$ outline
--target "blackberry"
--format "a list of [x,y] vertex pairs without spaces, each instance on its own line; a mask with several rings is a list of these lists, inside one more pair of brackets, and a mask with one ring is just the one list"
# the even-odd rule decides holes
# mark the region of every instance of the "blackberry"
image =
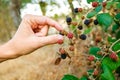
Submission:
[[71,23],[72,21],[71,17],[67,17],[66,20],[67,23]]
[[85,25],[89,25],[91,21],[89,20],[85,20],[84,23]]
[[69,32],[67,35],[68,38],[71,39],[72,39],[74,35],[72,34],[74,33]]
[[81,38],[79,39],[86,40],[87,36],[85,34],[82,34],[78,37]]
[[84,28],[80,25],[78,25],[78,29],[81,30]]
[[63,40],[61,39],[60,39],[56,42],[59,44],[63,44]]
[[95,7],[96,7],[100,4],[97,2],[92,2],[92,6]]
[[104,7],[108,4],[105,2],[103,2],[102,5]]
[[61,57],[62,59],[66,59],[67,55],[65,54],[61,54]]
[[94,24],[97,25],[98,23],[97,18],[95,21],[94,19]]
[[79,12],[77,7],[76,9],[75,7],[74,12],[77,13]]

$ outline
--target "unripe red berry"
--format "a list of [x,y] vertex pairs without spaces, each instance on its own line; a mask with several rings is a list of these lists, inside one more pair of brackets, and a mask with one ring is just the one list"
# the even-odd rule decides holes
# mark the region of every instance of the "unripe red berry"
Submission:
[[70,46],[69,49],[70,51],[74,51],[74,46]]
[[60,48],[59,51],[61,54],[65,54],[66,53],[64,49],[62,48]]
[[79,23],[76,22],[72,22],[70,23],[75,26]]
[[112,53],[108,56],[113,60],[117,61],[118,59],[118,58],[117,54],[113,52],[114,53]]
[[63,42],[62,38],[61,40],[60,38],[57,42],[58,44],[62,44]]
[[71,39],[73,38],[73,33],[69,32],[67,35],[68,38]]
[[95,57],[91,55],[91,56],[88,57],[89,62],[90,61],[94,61],[95,59]]
[[99,72],[96,68],[93,73],[94,76],[96,76],[100,73]]
[[92,6],[95,7],[97,7],[99,3],[97,2],[92,2]]
[[81,12],[82,12],[82,8],[78,8],[78,11]]
[[103,2],[102,5],[104,7],[108,4],[105,2]]

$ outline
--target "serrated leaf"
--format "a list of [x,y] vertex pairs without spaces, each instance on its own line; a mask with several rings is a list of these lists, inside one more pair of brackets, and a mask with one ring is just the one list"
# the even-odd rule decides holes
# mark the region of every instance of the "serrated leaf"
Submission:
[[97,19],[100,25],[102,25],[102,26],[105,31],[109,28],[107,27],[110,27],[111,23],[112,25],[113,20],[112,16],[108,13],[102,13],[97,15]]
[[94,11],[92,11],[87,14],[87,18],[89,18],[94,17],[97,13],[97,12],[93,10]]
[[83,76],[78,80],[87,80],[89,79],[85,76]]
[[100,80],[115,80],[115,78],[112,72],[109,68],[110,67],[105,66],[107,65],[102,65],[103,72],[100,76]]
[[96,53],[101,50],[99,47],[91,47],[89,50],[89,54],[93,55],[99,58],[103,57],[102,56]]
[[89,34],[91,32],[92,28],[89,28],[83,31],[85,32],[82,33],[86,34]]
[[116,69],[120,66],[120,58],[118,61],[114,61],[108,57],[105,57],[102,62],[103,65],[107,65],[111,70],[112,71]]
[[116,51],[120,50],[120,41],[118,41],[118,42],[114,44],[113,42],[114,46],[113,44],[112,49],[114,51]]
[[63,75],[65,76],[61,79],[64,80],[78,80],[80,79],[72,75],[68,74],[67,75]]
[[102,9],[102,5],[101,5],[95,8],[95,10],[96,12],[100,12]]

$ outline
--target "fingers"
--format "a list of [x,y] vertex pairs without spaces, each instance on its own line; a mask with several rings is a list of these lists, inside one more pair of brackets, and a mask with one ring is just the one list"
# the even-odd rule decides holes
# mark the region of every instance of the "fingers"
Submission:
[[48,32],[48,26],[47,25],[42,28],[40,28],[42,29],[38,32],[34,34],[37,35],[39,37],[46,36]]
[[38,43],[41,44],[38,46],[42,47],[40,46],[50,45],[48,44],[53,44],[58,43],[56,42],[60,39],[63,40],[63,36],[59,35],[51,35],[49,36],[43,37],[39,37]]
[[30,15],[26,15],[24,18],[24,20],[27,20],[29,24],[34,25],[37,23],[37,24],[42,25],[48,25],[53,27],[60,31],[64,29],[55,21],[47,17],[43,16],[32,15],[28,14]]

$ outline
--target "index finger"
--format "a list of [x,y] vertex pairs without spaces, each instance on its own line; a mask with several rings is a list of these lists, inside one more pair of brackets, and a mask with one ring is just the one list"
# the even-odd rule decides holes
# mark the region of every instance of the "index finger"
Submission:
[[[52,19],[49,18],[45,16],[32,15],[28,15],[26,16],[28,21],[29,20],[32,22],[30,23],[36,23],[40,25],[47,25],[51,26],[55,28],[59,31],[63,30],[63,29],[57,22]],[[29,18],[30,19],[28,19],[28,18]]]

